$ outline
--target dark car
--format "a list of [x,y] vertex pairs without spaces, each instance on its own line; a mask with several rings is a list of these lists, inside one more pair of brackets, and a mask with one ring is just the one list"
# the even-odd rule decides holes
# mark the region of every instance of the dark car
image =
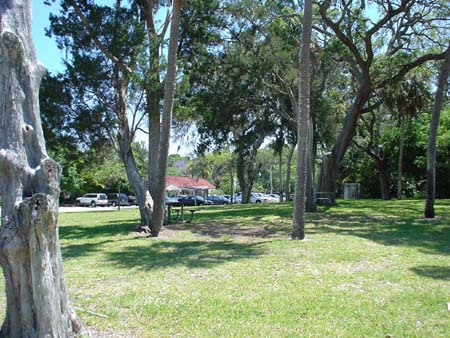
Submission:
[[201,196],[187,196],[180,198],[178,201],[179,204],[190,206],[199,205],[203,205],[212,204],[212,202],[206,200]]
[[128,201],[129,205],[137,205],[137,198],[135,196],[131,195],[128,196]]
[[229,199],[228,199],[223,196],[216,195],[212,195],[208,197],[209,202],[210,201],[215,205],[226,205],[231,203]]
[[129,202],[129,200],[127,195],[122,193],[118,194],[118,193],[107,194],[108,198],[108,205],[111,206],[115,207],[119,204],[119,200],[121,206],[126,206],[130,205]]

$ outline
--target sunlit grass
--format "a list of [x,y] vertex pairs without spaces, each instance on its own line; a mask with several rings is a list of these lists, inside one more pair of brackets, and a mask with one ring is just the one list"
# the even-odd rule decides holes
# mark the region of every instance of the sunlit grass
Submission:
[[[450,297],[450,201],[439,201],[437,207],[438,220],[428,221],[422,218],[423,201],[340,201],[335,207],[321,207],[318,213],[308,214],[307,241],[290,241],[292,204],[277,204],[196,208],[194,223],[171,225],[156,239],[142,237],[131,230],[138,224],[138,210],[104,213],[60,214],[60,235],[66,277],[72,301],[84,323],[95,337],[386,337],[447,337],[450,330],[450,312],[447,307]],[[5,299],[0,299],[0,307],[4,308]]]

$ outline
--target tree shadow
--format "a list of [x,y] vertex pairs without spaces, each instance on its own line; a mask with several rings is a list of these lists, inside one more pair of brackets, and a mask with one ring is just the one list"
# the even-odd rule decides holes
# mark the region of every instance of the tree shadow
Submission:
[[204,207],[200,209],[198,213],[195,214],[195,219],[201,221],[206,221],[212,219],[229,219],[246,218],[248,217],[253,218],[257,216],[261,218],[268,216],[276,216],[284,218],[290,217],[292,214],[292,203],[269,203],[267,204],[250,204],[242,205],[244,204],[226,206],[216,209],[213,207]]
[[441,279],[446,281],[450,281],[450,267],[436,266],[419,266],[417,267],[411,268],[410,270],[421,276],[422,276],[435,279]]
[[184,266],[191,269],[198,268],[210,268],[220,264],[238,260],[249,259],[264,254],[263,243],[239,243],[228,241],[202,241],[152,241],[146,246],[131,246],[108,254],[110,261],[118,267],[123,268],[138,268],[145,271],[153,270],[166,269],[172,267]]
[[450,255],[450,226],[446,219],[431,222],[423,219],[411,217],[411,212],[407,218],[401,215],[389,214],[389,217],[382,215],[375,217],[368,213],[335,214],[331,213],[325,218],[316,218],[312,223],[317,226],[309,228],[307,232],[311,234],[332,233],[340,235],[349,235],[368,239],[384,245],[405,246],[418,247],[421,252],[429,254],[434,254],[436,253]]
[[60,238],[69,240],[80,239],[89,239],[98,237],[102,237],[122,235],[126,235],[130,233],[139,223],[137,219],[129,219],[131,220],[108,221],[108,223],[99,225],[97,224],[93,226],[78,225],[74,225],[61,227],[59,229]]
[[258,224],[262,217],[257,216],[252,219],[251,225],[242,225],[235,221],[226,220],[222,221],[213,220],[208,222],[198,222],[187,224],[171,224],[166,226],[166,229],[173,231],[189,231],[199,235],[217,239],[225,236],[230,237],[243,237],[265,239],[286,239],[290,234],[291,229],[286,222],[282,222],[278,223],[265,221]]

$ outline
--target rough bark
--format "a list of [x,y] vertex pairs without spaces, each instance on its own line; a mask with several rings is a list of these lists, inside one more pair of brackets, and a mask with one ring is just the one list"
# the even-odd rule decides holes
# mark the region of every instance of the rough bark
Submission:
[[163,224],[165,208],[165,187],[170,139],[172,120],[172,116],[174,101],[174,97],[176,86],[176,75],[177,51],[181,12],[181,5],[179,0],[174,0],[168,53],[168,65],[164,88],[164,98],[163,113],[161,125],[161,133],[159,149],[158,172],[156,185],[156,189],[154,193],[154,209],[152,218],[152,236],[158,236]]
[[301,240],[305,238],[305,206],[306,192],[307,154],[310,113],[310,46],[312,26],[312,0],[305,0],[303,21],[301,37],[301,44],[299,70],[300,85],[299,86],[299,105],[297,119],[298,145],[297,146],[297,159],[296,180],[294,206],[293,227],[292,238]]
[[434,204],[435,200],[435,187],[436,165],[436,151],[437,135],[441,110],[450,69],[450,43],[445,54],[445,58],[439,75],[438,84],[435,96],[435,100],[431,118],[427,155],[427,170],[426,201],[424,214],[426,218],[434,218],[435,216]]
[[70,304],[64,278],[57,225],[60,169],[59,165],[47,156],[39,113],[38,94],[40,81],[44,71],[43,67],[37,60],[31,35],[31,0],[10,0],[0,2],[0,171],[0,194],[2,201],[2,209],[0,235],[0,262],[2,266],[6,285],[6,317],[1,329],[0,336],[7,337],[73,337],[79,332],[81,327]]

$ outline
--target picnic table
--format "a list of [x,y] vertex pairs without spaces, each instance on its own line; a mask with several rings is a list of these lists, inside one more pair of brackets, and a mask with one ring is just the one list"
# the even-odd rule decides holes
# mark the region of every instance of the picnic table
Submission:
[[316,202],[317,204],[326,205],[331,205],[335,204],[335,197],[334,192],[316,192],[315,195]]
[[[164,223],[166,224],[179,223],[179,222],[184,223],[188,223],[192,222],[194,215],[194,213],[198,211],[197,209],[186,209],[185,211],[185,206],[183,203],[177,202],[168,202],[170,203],[166,203],[166,207],[165,218]],[[185,218],[185,212],[189,212],[190,214],[186,220]]]

